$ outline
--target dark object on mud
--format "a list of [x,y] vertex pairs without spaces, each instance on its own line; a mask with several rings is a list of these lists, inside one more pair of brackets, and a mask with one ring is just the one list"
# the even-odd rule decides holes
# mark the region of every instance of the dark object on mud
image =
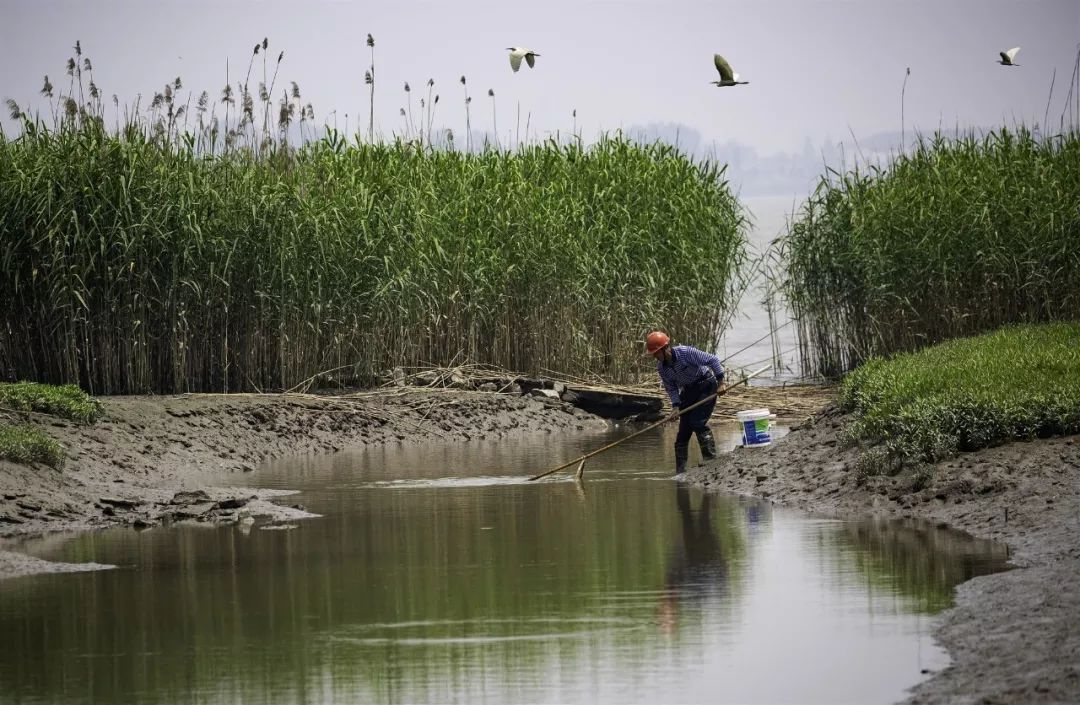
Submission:
[[637,415],[654,415],[659,414],[662,408],[662,401],[658,397],[573,388],[568,388],[562,396],[563,400],[590,413],[609,419],[619,419]]
[[132,500],[117,498],[100,497],[99,501],[101,504],[110,505],[111,507],[125,509],[133,509],[144,503],[142,500]]
[[255,496],[244,498],[231,498],[219,501],[214,506],[215,509],[237,509],[245,506],[251,499],[255,499]]

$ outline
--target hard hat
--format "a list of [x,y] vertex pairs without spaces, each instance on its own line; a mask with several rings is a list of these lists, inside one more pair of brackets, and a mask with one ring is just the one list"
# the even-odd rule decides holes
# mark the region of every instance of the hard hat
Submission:
[[661,331],[652,331],[646,338],[646,348],[649,355],[653,354],[668,345],[670,340],[668,335]]

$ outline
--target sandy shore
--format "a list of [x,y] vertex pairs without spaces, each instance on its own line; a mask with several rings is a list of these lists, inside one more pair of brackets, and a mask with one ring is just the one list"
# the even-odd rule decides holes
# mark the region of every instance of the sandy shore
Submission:
[[835,517],[877,516],[916,517],[942,522],[975,536],[1006,542],[1017,570],[976,578],[957,587],[956,606],[939,616],[934,635],[947,649],[954,663],[913,689],[909,704],[1001,705],[1019,703],[1080,703],[1080,437],[1068,437],[1016,443],[966,454],[939,464],[925,488],[912,473],[858,480],[852,469],[857,450],[842,447],[838,433],[846,418],[832,409],[817,416],[767,448],[738,450],[687,472],[686,481],[713,490],[766,498],[773,502]]

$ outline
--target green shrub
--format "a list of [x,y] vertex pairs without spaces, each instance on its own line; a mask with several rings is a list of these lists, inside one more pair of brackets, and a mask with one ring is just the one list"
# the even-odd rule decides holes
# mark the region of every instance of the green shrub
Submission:
[[57,469],[61,469],[64,462],[64,453],[60,444],[38,429],[28,426],[12,426],[0,424],[0,459],[24,464],[35,463],[42,463]]
[[909,490],[912,492],[918,492],[930,486],[933,477],[933,473],[931,467],[927,465],[920,465],[912,474],[910,479]]
[[101,404],[75,385],[65,385],[59,386],[29,382],[0,383],[0,405],[23,411],[31,411],[53,415],[83,423],[92,423],[98,419],[102,412]]

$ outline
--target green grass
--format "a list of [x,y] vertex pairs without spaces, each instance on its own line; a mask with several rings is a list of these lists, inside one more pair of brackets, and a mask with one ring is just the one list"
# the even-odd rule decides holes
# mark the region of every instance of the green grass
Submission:
[[904,466],[932,462],[955,454],[1013,441],[1080,433],[1080,323],[1009,326],[977,337],[957,339],[912,353],[872,359],[849,374],[841,385],[840,404],[857,417],[847,431],[852,440],[876,444],[862,456],[860,471],[871,474],[895,471]]
[[835,376],[872,357],[913,350],[952,338],[974,335],[1012,323],[1036,323],[1080,318],[1080,132],[1074,131],[1043,139],[1022,128],[999,130],[980,137],[971,134],[920,140],[911,153],[897,155],[887,168],[863,168],[823,178],[780,242],[787,270],[783,291],[798,322],[806,372]]
[[38,429],[28,426],[11,426],[0,423],[0,459],[22,464],[41,463],[60,470],[64,462],[64,453],[59,443],[49,437]]
[[83,423],[92,423],[98,419],[102,412],[101,404],[75,385],[65,385],[59,386],[29,382],[0,383],[0,406],[23,411],[32,411],[61,417]]

